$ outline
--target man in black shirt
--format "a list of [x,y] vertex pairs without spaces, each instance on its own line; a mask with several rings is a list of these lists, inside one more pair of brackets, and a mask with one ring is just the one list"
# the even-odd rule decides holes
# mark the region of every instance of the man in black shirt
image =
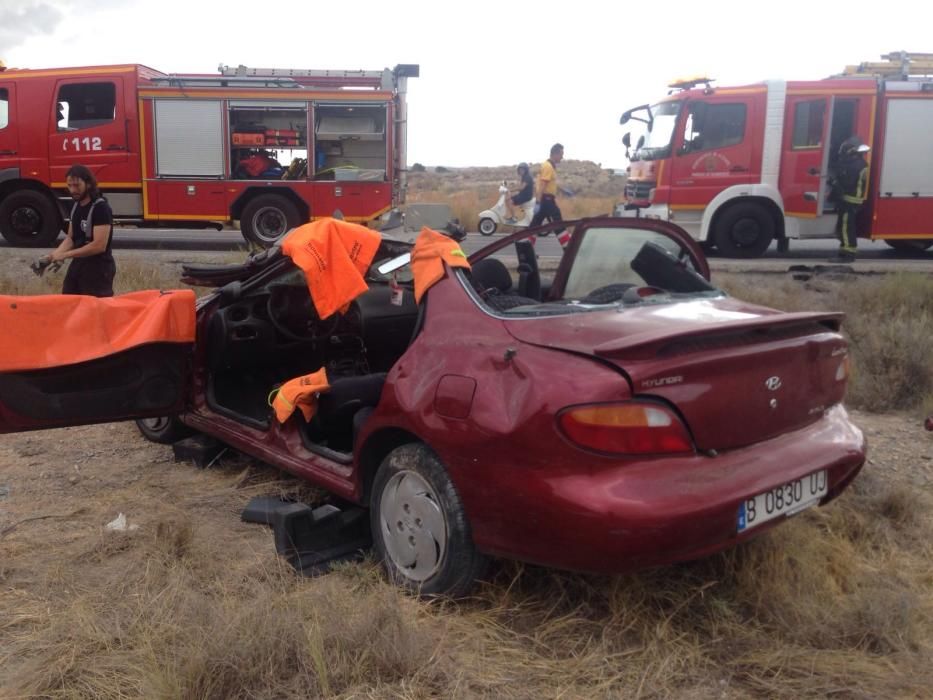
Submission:
[[101,196],[94,176],[86,166],[73,165],[66,174],[67,187],[75,203],[71,213],[66,238],[47,258],[51,263],[72,259],[63,283],[62,294],[74,294],[107,297],[114,296],[113,281],[115,274],[115,262],[111,252],[112,238],[112,212],[106,200]]

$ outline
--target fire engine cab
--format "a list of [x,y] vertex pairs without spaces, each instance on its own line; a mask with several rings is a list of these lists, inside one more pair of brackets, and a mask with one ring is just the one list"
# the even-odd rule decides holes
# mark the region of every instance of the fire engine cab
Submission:
[[860,235],[887,241],[893,248],[923,250],[933,245],[933,62],[933,54],[896,53],[883,56],[881,62],[848,66],[842,75],[818,81],[770,81],[739,87],[719,87],[703,76],[673,82],[667,98],[625,111],[620,122],[638,125],[634,147],[632,131],[622,136],[631,162],[621,214],[647,216],[672,221],[727,257],[757,257],[774,241],[785,251],[790,239],[834,237],[836,218],[832,182],[842,141],[854,135],[871,147],[868,197],[860,212]]
[[218,74],[166,74],[138,64],[38,70],[5,69],[0,62],[0,233],[13,245],[48,246],[58,237],[70,207],[64,173],[76,162],[92,169],[118,220],[143,226],[219,226],[238,220],[244,237],[253,244],[268,247],[289,229],[314,218],[341,213],[347,221],[369,222],[404,202],[406,166],[406,79],[419,76],[418,65],[401,65],[380,71],[265,69],[221,66]]

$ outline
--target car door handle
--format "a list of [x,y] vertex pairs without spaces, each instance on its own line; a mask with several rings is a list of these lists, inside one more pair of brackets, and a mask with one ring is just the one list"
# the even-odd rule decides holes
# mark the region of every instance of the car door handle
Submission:
[[0,156],[5,155],[15,155],[17,152],[14,150],[0,150]]
[[820,175],[821,174],[819,169],[815,167],[812,167],[807,171],[809,175],[814,176]]
[[746,172],[749,170],[748,167],[737,165],[730,167],[730,172]]
[[126,146],[119,145],[115,144],[111,144],[107,146],[106,150],[111,151],[122,151],[126,150]]

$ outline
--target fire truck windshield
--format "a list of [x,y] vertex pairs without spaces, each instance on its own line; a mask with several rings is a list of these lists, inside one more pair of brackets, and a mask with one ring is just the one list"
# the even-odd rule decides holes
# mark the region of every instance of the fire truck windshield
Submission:
[[632,156],[632,160],[654,160],[669,157],[671,153],[671,144],[675,126],[681,103],[680,101],[667,101],[650,106],[650,116],[647,122],[647,129],[643,134],[644,142],[639,145]]

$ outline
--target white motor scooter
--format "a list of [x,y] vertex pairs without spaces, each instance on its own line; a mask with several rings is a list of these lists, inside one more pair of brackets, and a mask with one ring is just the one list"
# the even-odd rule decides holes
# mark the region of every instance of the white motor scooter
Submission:
[[487,236],[494,234],[500,225],[519,227],[525,227],[529,226],[534,215],[535,200],[533,199],[519,205],[514,205],[515,222],[507,222],[508,212],[506,201],[509,191],[504,180],[499,187],[499,199],[492,208],[479,212],[479,230],[482,235]]

